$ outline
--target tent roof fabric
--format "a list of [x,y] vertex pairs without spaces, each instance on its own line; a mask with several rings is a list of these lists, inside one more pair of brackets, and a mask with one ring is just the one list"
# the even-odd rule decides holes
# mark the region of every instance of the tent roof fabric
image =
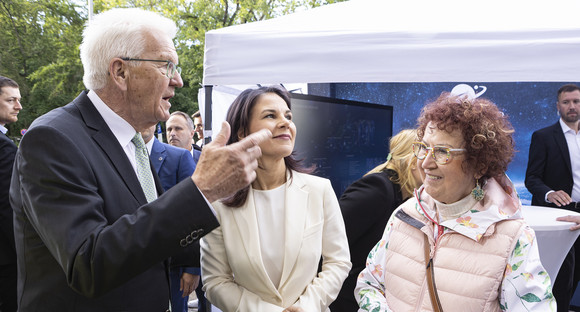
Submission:
[[351,0],[296,13],[269,20],[217,29],[206,33],[204,68],[204,84],[213,85],[268,83],[363,82],[424,82],[469,81],[495,82],[510,81],[577,81],[580,76],[580,20],[576,17],[580,9],[580,0],[489,0],[480,2],[460,0]]

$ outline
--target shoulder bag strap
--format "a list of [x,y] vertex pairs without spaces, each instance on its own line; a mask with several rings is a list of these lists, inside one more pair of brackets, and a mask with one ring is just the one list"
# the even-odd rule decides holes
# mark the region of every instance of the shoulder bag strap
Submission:
[[425,242],[424,245],[425,245],[424,249],[426,265],[426,271],[428,287],[430,298],[434,312],[442,312],[443,310],[438,296],[437,289],[435,284],[434,277],[433,262],[430,256],[430,246],[429,241],[426,235],[424,237]]

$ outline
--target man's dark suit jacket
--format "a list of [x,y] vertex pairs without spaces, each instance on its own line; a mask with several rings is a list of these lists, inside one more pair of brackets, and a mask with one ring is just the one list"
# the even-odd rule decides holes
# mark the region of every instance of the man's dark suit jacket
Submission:
[[13,229],[13,212],[9,200],[9,191],[14,159],[17,149],[16,145],[4,134],[0,131],[0,265],[3,265],[16,263],[16,254]]
[[[525,181],[525,185],[532,195],[532,205],[556,207],[556,205],[545,201],[545,194],[551,190],[562,190],[571,196],[573,181],[569,149],[559,120],[556,124],[536,131],[532,135]],[[580,277],[580,240],[577,240],[566,256],[558,273],[552,286],[554,296],[558,304],[558,311],[568,311],[570,300]],[[571,204],[560,208],[574,210]]]
[[345,224],[351,258],[352,266],[348,276],[344,282],[337,298],[330,306],[330,310],[334,312],[358,312],[358,305],[354,296],[354,291],[358,275],[365,267],[366,258],[371,250],[381,238],[391,213],[403,202],[400,186],[392,182],[389,177],[397,174],[391,170],[386,170],[381,172],[367,175],[352,183],[341,196],[339,202]]
[[535,131],[532,135],[528,162],[525,179],[525,186],[532,195],[532,205],[557,207],[556,205],[545,201],[545,196],[548,191],[553,190],[562,190],[571,195],[573,184],[573,179],[569,151],[565,137],[559,122],[551,126]]
[[[151,162],[160,180],[162,186],[164,190],[168,190],[181,181],[190,178],[195,169],[196,165],[189,151],[185,149],[172,146],[161,142],[154,137],[150,157]],[[186,272],[191,274],[200,275],[200,255],[198,242],[195,242],[177,255],[172,255],[170,265],[172,267],[194,267],[197,269],[186,270]]]
[[[35,120],[22,140],[16,157],[10,195],[15,214],[15,234],[19,271],[19,311],[166,311],[169,299],[166,258],[178,253],[186,246],[218,226],[217,220],[203,197],[191,179],[186,179],[160,196],[156,201],[148,203],[131,164],[117,140],[84,91],[74,101]],[[161,186],[155,173],[154,175],[159,191]]]

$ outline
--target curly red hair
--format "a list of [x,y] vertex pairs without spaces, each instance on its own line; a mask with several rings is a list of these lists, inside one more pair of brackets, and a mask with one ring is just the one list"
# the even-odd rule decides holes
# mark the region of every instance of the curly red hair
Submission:
[[434,101],[424,107],[418,120],[418,139],[423,140],[427,124],[431,122],[436,125],[438,129],[450,132],[457,130],[461,131],[465,144],[466,154],[463,170],[467,172],[468,168],[479,174],[484,179],[501,175],[505,172],[515,153],[515,143],[513,139],[514,130],[506,115],[498,109],[496,105],[488,99],[480,98],[471,99],[465,96],[457,96],[444,92]]

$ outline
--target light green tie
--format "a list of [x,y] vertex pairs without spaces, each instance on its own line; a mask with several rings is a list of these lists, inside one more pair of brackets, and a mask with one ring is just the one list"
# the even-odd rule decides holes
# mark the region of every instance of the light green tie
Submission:
[[145,195],[148,202],[154,201],[157,197],[155,185],[153,176],[151,170],[148,152],[142,137],[140,133],[136,133],[132,140],[136,148],[135,150],[137,173],[138,178]]

